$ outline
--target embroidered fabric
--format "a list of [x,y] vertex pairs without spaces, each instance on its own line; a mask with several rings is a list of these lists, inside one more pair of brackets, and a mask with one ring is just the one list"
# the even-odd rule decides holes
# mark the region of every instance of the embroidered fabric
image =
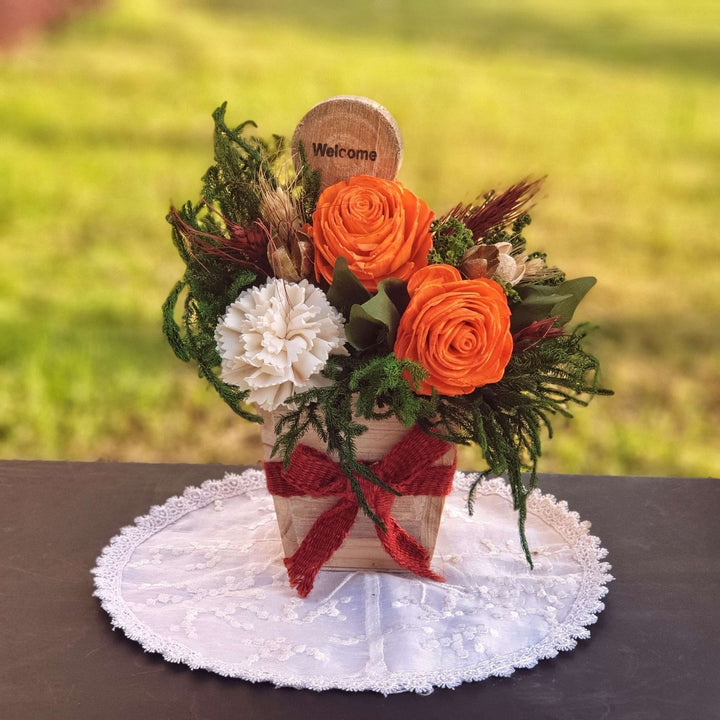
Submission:
[[496,676],[506,676],[575,647],[577,640],[590,637],[587,627],[595,622],[612,576],[599,540],[589,534],[590,525],[552,496],[535,491],[528,500],[527,534],[536,569],[530,570],[519,546],[516,517],[507,485],[500,479],[483,480],[478,486],[473,516],[467,515],[466,493],[475,476],[456,472],[453,492],[448,496],[432,568],[447,579],[442,584],[407,574],[320,571],[311,595],[303,600],[289,587],[273,507],[262,471],[253,469],[191,487],[121,530],[102,552],[93,571],[97,595],[113,624],[148,651],[161,653],[166,660],[245,680],[317,690],[374,691],[385,694],[409,691],[421,693]]

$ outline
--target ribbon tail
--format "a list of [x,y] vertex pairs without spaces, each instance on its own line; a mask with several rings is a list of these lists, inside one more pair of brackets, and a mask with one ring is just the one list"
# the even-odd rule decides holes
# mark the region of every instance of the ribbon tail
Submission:
[[383,532],[380,528],[376,528],[377,535],[386,551],[397,564],[409,570],[419,576],[440,582],[446,581],[443,577],[433,572],[430,568],[430,554],[427,549],[411,536],[391,517],[385,520],[387,532]]
[[294,554],[284,560],[288,573],[290,585],[296,589],[300,597],[307,597],[313,587],[315,578],[321,568],[342,544],[353,524],[358,510],[357,503],[352,500],[343,498],[317,518]]

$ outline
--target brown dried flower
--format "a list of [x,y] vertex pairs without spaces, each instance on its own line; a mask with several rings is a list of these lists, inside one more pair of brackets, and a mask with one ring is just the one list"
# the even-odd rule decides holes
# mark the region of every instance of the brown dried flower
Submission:
[[464,252],[458,267],[463,276],[468,279],[492,278],[498,268],[499,262],[499,253],[496,245],[475,245]]

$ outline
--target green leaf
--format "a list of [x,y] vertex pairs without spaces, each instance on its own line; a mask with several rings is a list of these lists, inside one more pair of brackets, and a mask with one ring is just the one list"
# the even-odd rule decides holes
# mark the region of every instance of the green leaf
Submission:
[[529,285],[518,289],[517,292],[521,299],[520,303],[515,304],[512,308],[511,323],[511,331],[515,333],[535,322],[552,316],[552,308],[557,304],[568,300],[572,296],[559,293],[558,288],[546,286],[537,286]]
[[384,293],[391,301],[400,316],[404,313],[408,306],[410,301],[410,297],[407,291],[407,282],[396,278],[387,278],[379,283],[378,288],[378,294]]
[[393,347],[401,314],[407,306],[409,299],[405,282],[394,278],[390,278],[380,282],[376,294],[361,305],[356,304],[351,307],[349,321],[345,328],[348,341],[358,350],[364,350],[378,346],[386,346],[389,350]]
[[571,295],[570,297],[557,303],[553,308],[552,315],[558,315],[558,324],[563,325],[567,324],[572,318],[577,307],[583,298],[596,283],[596,278],[592,277],[583,277],[564,282],[558,288],[562,293]]
[[371,295],[349,268],[347,260],[343,257],[338,257],[333,268],[333,281],[327,293],[328,301],[343,314],[346,320],[350,320],[350,313],[353,305],[361,305],[370,299]]
[[388,345],[389,329],[385,323],[369,314],[361,305],[353,305],[350,312],[350,318],[345,327],[346,336],[349,343],[358,350],[365,350],[377,346]]
[[557,325],[565,325],[570,321],[579,303],[596,282],[595,277],[584,277],[563,282],[559,286],[536,285],[525,285],[515,289],[522,300],[512,308],[511,329],[514,333],[528,326],[535,321],[557,316]]

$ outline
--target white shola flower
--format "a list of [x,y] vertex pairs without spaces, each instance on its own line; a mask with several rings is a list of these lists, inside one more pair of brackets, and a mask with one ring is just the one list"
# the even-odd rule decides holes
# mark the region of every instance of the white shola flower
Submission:
[[495,244],[499,254],[498,256],[499,264],[497,269],[495,275],[505,282],[513,286],[517,284],[523,277],[525,273],[525,264],[523,260],[519,261],[511,254],[512,244],[508,242],[500,242]]
[[217,326],[215,336],[222,362],[220,378],[227,383],[249,391],[248,400],[267,411],[273,411],[295,392],[327,384],[328,380],[320,375],[331,354],[346,354],[343,316],[329,302],[323,291],[304,280],[298,283],[289,283],[277,278],[270,278],[265,285],[247,289],[229,306]]

